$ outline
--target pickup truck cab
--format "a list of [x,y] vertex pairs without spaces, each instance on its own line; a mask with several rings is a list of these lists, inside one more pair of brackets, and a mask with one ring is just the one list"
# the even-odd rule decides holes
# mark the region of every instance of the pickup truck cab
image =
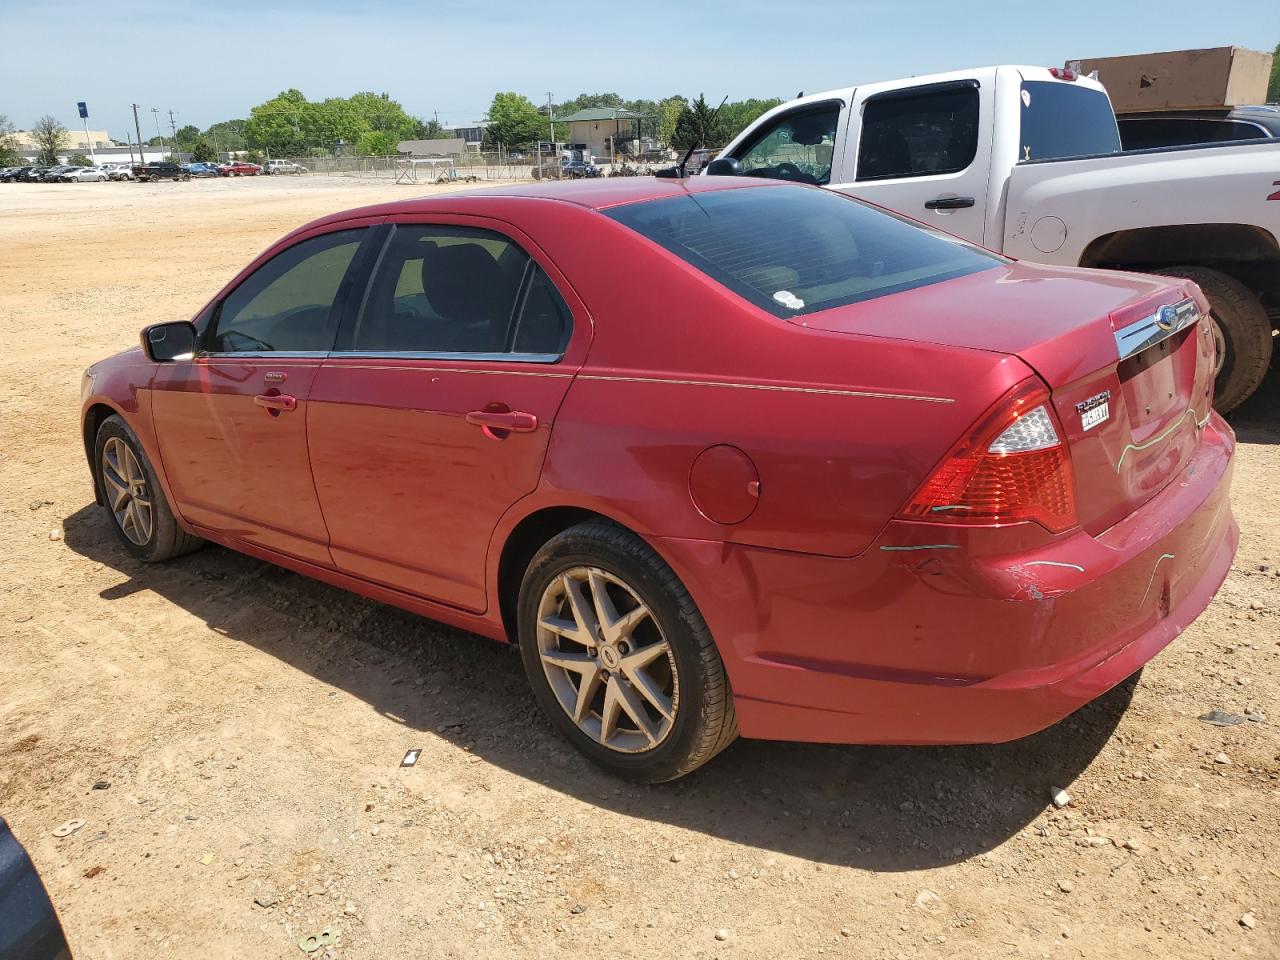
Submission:
[[151,163],[135,164],[132,168],[132,173],[137,180],[143,182],[155,182],[163,179],[187,181],[191,179],[191,174],[176,163],[160,161]]
[[737,174],[819,184],[868,200],[1010,256],[1051,264],[1165,273],[1194,280],[1210,299],[1217,343],[1216,407],[1224,412],[1241,403],[1260,383],[1270,362],[1273,329],[1280,325],[1280,144],[1267,141],[1123,152],[1111,103],[1100,83],[1056,67],[998,66],[844,88],[799,98],[769,111],[735,138],[703,172],[713,175]]

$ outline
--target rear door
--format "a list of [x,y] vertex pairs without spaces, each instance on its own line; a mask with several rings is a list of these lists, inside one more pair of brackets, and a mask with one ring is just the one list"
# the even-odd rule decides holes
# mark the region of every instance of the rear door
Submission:
[[222,534],[315,563],[329,565],[328,538],[312,481],[306,437],[307,403],[313,379],[333,342],[343,304],[353,282],[369,227],[359,226],[301,238],[244,277],[216,306],[202,340],[203,350],[190,362],[159,365],[153,386],[153,414],[164,464],[180,513],[189,521]]
[[846,170],[852,168],[854,180],[832,186],[980,244],[984,242],[985,201],[990,169],[991,136],[981,136],[983,117],[989,125],[994,103],[994,83],[965,78],[904,88],[889,83],[858,86],[853,99],[853,115],[861,121],[849,124]]
[[346,572],[424,597],[478,612],[486,608],[485,569],[490,536],[503,512],[537,485],[555,414],[585,354],[590,328],[586,311],[554,267],[526,237],[509,226],[475,217],[442,217],[399,221],[392,226],[359,310],[348,316],[333,355],[323,363],[312,386],[308,430],[315,485],[329,533],[334,564]]

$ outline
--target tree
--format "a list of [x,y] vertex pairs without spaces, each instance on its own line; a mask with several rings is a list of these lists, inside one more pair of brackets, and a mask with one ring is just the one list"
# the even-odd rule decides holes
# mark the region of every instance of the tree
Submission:
[[415,118],[416,126],[413,137],[415,139],[451,139],[451,134],[442,127],[436,119],[424,120],[420,118]]
[[94,162],[91,158],[83,153],[77,153],[68,158],[68,163],[73,166],[90,166]]
[[14,166],[18,164],[21,158],[18,152],[18,143],[15,133],[15,127],[6,115],[0,115],[0,167]]
[[681,112],[676,122],[674,134],[671,139],[671,145],[682,152],[692,148],[718,146],[727,141],[723,119],[705,100],[705,95],[701,95]]
[[359,156],[390,156],[397,152],[398,138],[393,137],[389,132],[370,130],[362,134],[356,144],[356,151]]
[[203,137],[199,137],[195,142],[191,150],[191,158],[193,162],[207,163],[216,160],[217,154],[211,142],[207,139]]
[[43,166],[53,166],[59,163],[59,155],[70,144],[66,129],[56,118],[45,114],[35,125],[31,132],[38,152],[37,163]]
[[677,95],[663,99],[657,103],[657,131],[656,135],[659,143],[670,145],[675,137],[676,125],[681,113],[689,107],[684,97]]
[[750,99],[743,101],[726,103],[720,112],[718,119],[723,125],[723,134],[726,142],[734,137],[767,111],[783,103],[781,99],[773,98],[771,99]]
[[245,149],[244,128],[247,121],[239,119],[217,122],[205,130],[202,136],[212,142],[217,149],[230,152],[239,151]]
[[1275,103],[1280,102],[1280,44],[1277,44],[1273,56],[1273,62],[1268,85],[1266,98],[1269,103]]
[[488,124],[485,135],[486,144],[501,144],[509,147],[523,145],[540,140],[545,129],[544,118],[528,98],[515,92],[503,92],[495,95],[487,116]]

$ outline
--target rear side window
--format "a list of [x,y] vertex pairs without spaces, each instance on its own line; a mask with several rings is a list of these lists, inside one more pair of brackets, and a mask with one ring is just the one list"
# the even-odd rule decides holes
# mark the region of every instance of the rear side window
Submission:
[[554,287],[524,250],[508,238],[492,231],[451,225],[397,225],[381,257],[353,332],[339,343],[337,350],[367,353],[419,353],[482,355],[513,354],[558,354],[563,351],[569,328],[568,311]]
[[1021,128],[1019,162],[1108,154],[1122,151],[1120,137],[1112,107],[1104,92],[1062,81],[1025,81],[1021,88]]
[[869,98],[864,106],[859,146],[857,179],[861,181],[924,176],[961,172],[972,163],[978,150],[979,90],[974,82],[913,90],[909,93],[892,92]]
[[701,192],[607,209],[605,214],[657,243],[745,299],[783,319],[903,291],[989,269],[1007,261],[994,254],[871,207],[836,192],[799,186],[782,185]]
[[1259,126],[1248,122],[1224,119],[1182,117],[1184,118],[1135,118],[1118,121],[1124,150],[1129,150],[1259,139],[1266,139],[1269,134]]

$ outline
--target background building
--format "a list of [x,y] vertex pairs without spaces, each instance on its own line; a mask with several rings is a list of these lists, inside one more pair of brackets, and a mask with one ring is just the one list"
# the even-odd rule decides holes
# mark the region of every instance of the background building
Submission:
[[616,153],[634,153],[633,145],[638,142],[640,115],[621,108],[588,108],[555,118],[556,125],[567,125],[567,132],[562,136],[567,148],[583,151],[592,156],[611,157]]

